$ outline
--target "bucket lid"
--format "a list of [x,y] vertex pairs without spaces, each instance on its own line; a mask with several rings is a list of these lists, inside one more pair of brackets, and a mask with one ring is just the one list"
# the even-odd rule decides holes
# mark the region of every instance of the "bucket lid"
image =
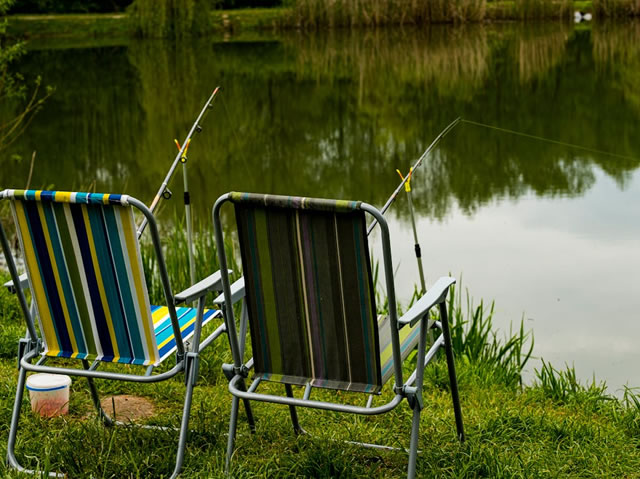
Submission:
[[71,382],[71,378],[66,375],[51,374],[43,373],[37,373],[28,377],[26,383],[26,388],[31,391],[52,391],[66,388],[70,386]]

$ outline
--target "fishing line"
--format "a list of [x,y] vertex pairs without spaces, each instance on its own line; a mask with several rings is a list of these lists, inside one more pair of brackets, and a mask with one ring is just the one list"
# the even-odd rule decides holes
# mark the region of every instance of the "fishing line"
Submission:
[[[403,187],[404,186],[407,192],[411,219],[413,227],[416,257],[420,275],[423,292],[426,287],[425,283],[420,250],[411,197],[410,179],[415,169],[419,167],[424,159],[428,156],[434,147],[452,130],[460,123],[464,123],[501,132],[515,135],[531,139],[589,152],[627,160],[639,161],[639,159],[633,157],[596,149],[526,133],[470,120],[463,119],[459,116],[445,128],[435,139],[429,146],[415,163],[407,175],[403,177],[400,171],[396,170],[402,179],[400,183],[389,198],[380,211],[383,215],[394,201]],[[367,236],[371,233],[378,222],[374,219],[367,229]]]
[[[458,117],[445,128],[428,147],[416,162],[407,176],[406,175],[384,205],[380,211],[383,215],[394,201],[403,187],[410,179],[414,170],[420,166],[422,162],[429,154],[436,145],[452,130],[460,123],[465,123],[501,132],[520,136],[531,139],[589,152],[626,160],[636,161],[640,161],[640,158],[610,152],[548,138],[479,122]],[[370,234],[377,223],[378,222],[374,219],[368,228],[367,234]]]
[[465,119],[460,119],[461,122],[497,131],[511,134],[549,143],[590,152],[627,160],[640,161],[640,159],[628,156],[591,148],[580,145],[570,143],[543,137],[509,129]]

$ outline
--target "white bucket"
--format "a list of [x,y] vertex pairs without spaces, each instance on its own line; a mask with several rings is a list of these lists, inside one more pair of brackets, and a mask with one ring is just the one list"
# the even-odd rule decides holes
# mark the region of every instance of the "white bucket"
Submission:
[[29,392],[32,410],[44,417],[50,417],[68,414],[68,409],[71,380],[69,376],[63,375],[38,373],[27,377],[26,386]]

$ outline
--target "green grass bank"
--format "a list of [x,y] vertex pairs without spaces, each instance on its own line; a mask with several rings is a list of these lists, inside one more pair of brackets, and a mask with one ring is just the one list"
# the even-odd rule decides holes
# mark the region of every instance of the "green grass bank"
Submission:
[[[255,8],[224,10],[215,10],[210,13],[209,33],[234,34],[242,32],[264,32],[294,29],[341,28],[372,27],[387,25],[413,26],[434,23],[511,21],[530,21],[548,19],[571,21],[574,11],[589,12],[601,18],[635,16],[640,14],[640,6],[633,0],[466,0],[423,2],[410,2],[411,8],[401,5],[394,0],[366,3],[353,0],[338,0],[332,3],[321,0],[299,0],[293,7]],[[12,35],[30,38],[54,37],[87,38],[116,37],[129,37],[138,34],[135,22],[128,13],[111,14],[17,15],[9,16],[8,32]]]
[[[521,374],[532,353],[533,339],[521,326],[509,334],[495,333],[492,323],[493,306],[482,302],[475,307],[460,287],[450,298],[452,333],[467,440],[463,445],[457,441],[445,360],[441,358],[427,369],[425,383],[425,411],[422,415],[418,477],[594,477],[640,477],[640,395],[628,388],[621,397],[609,396],[601,383],[579,384],[572,369],[559,371],[544,362],[532,384],[522,386]],[[291,430],[287,407],[256,404],[257,432],[252,435],[242,413],[231,477],[398,478],[406,473],[407,456],[403,452],[377,451],[346,444],[344,440],[374,442],[406,449],[412,412],[404,405],[384,416],[367,418],[305,410],[300,411],[301,424],[311,435],[295,436]],[[17,455],[27,465],[45,472],[54,470],[67,472],[68,477],[166,477],[172,472],[177,437],[170,431],[149,431],[135,426],[105,428],[94,415],[87,383],[78,378],[73,381],[69,417],[44,420],[29,411],[28,398],[24,400]],[[231,360],[226,341],[217,341],[202,357],[200,382],[195,391],[183,477],[223,477],[224,456],[231,399],[220,365]],[[0,455],[4,456],[17,378],[15,358],[18,338],[24,334],[24,325],[15,297],[2,289],[0,296]],[[147,398],[153,405],[153,413],[139,423],[178,427],[185,386],[178,380],[149,385],[96,381],[103,397],[126,394]],[[164,242],[170,277],[176,279],[175,289],[187,283],[184,231],[179,224],[164,233]],[[198,278],[217,266],[215,249],[205,233],[197,238]],[[152,302],[161,300],[150,244],[143,244],[142,251]],[[362,404],[363,396],[337,392],[348,402]],[[19,477],[1,464],[0,477]],[[382,393],[387,400],[393,394],[388,386]],[[317,398],[337,394],[319,391]],[[2,283],[9,277],[0,273]],[[232,255],[233,244],[226,245]]]

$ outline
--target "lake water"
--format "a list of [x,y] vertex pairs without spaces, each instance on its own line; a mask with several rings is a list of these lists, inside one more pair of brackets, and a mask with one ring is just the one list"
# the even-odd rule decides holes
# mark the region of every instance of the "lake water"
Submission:
[[[640,24],[585,25],[539,24],[522,26],[514,24],[348,33],[344,32],[202,40],[177,43],[126,40],[95,43],[50,40],[32,43],[20,66],[27,75],[39,74],[58,89],[21,139],[5,153],[0,178],[2,187],[22,187],[26,183],[32,151],[37,151],[32,187],[128,193],[150,203],[175,154],[174,138],[182,138],[215,85],[224,88],[189,151],[189,175],[197,222],[208,224],[212,202],[223,192],[236,190],[364,200],[380,207],[398,184],[396,168],[406,171],[439,132],[456,117],[582,146],[578,149],[464,123],[453,129],[417,172],[412,186],[428,284],[447,272],[461,278],[475,300],[496,301],[495,325],[503,331],[522,319],[535,336],[535,354],[561,368],[574,364],[579,378],[605,380],[614,393],[624,384],[640,386],[640,47]],[[388,213],[401,300],[408,300],[418,278],[406,199],[403,194]],[[182,183],[180,171],[171,186],[175,198],[164,206],[164,217],[180,205]],[[3,104],[0,113],[7,116],[12,106]]]

